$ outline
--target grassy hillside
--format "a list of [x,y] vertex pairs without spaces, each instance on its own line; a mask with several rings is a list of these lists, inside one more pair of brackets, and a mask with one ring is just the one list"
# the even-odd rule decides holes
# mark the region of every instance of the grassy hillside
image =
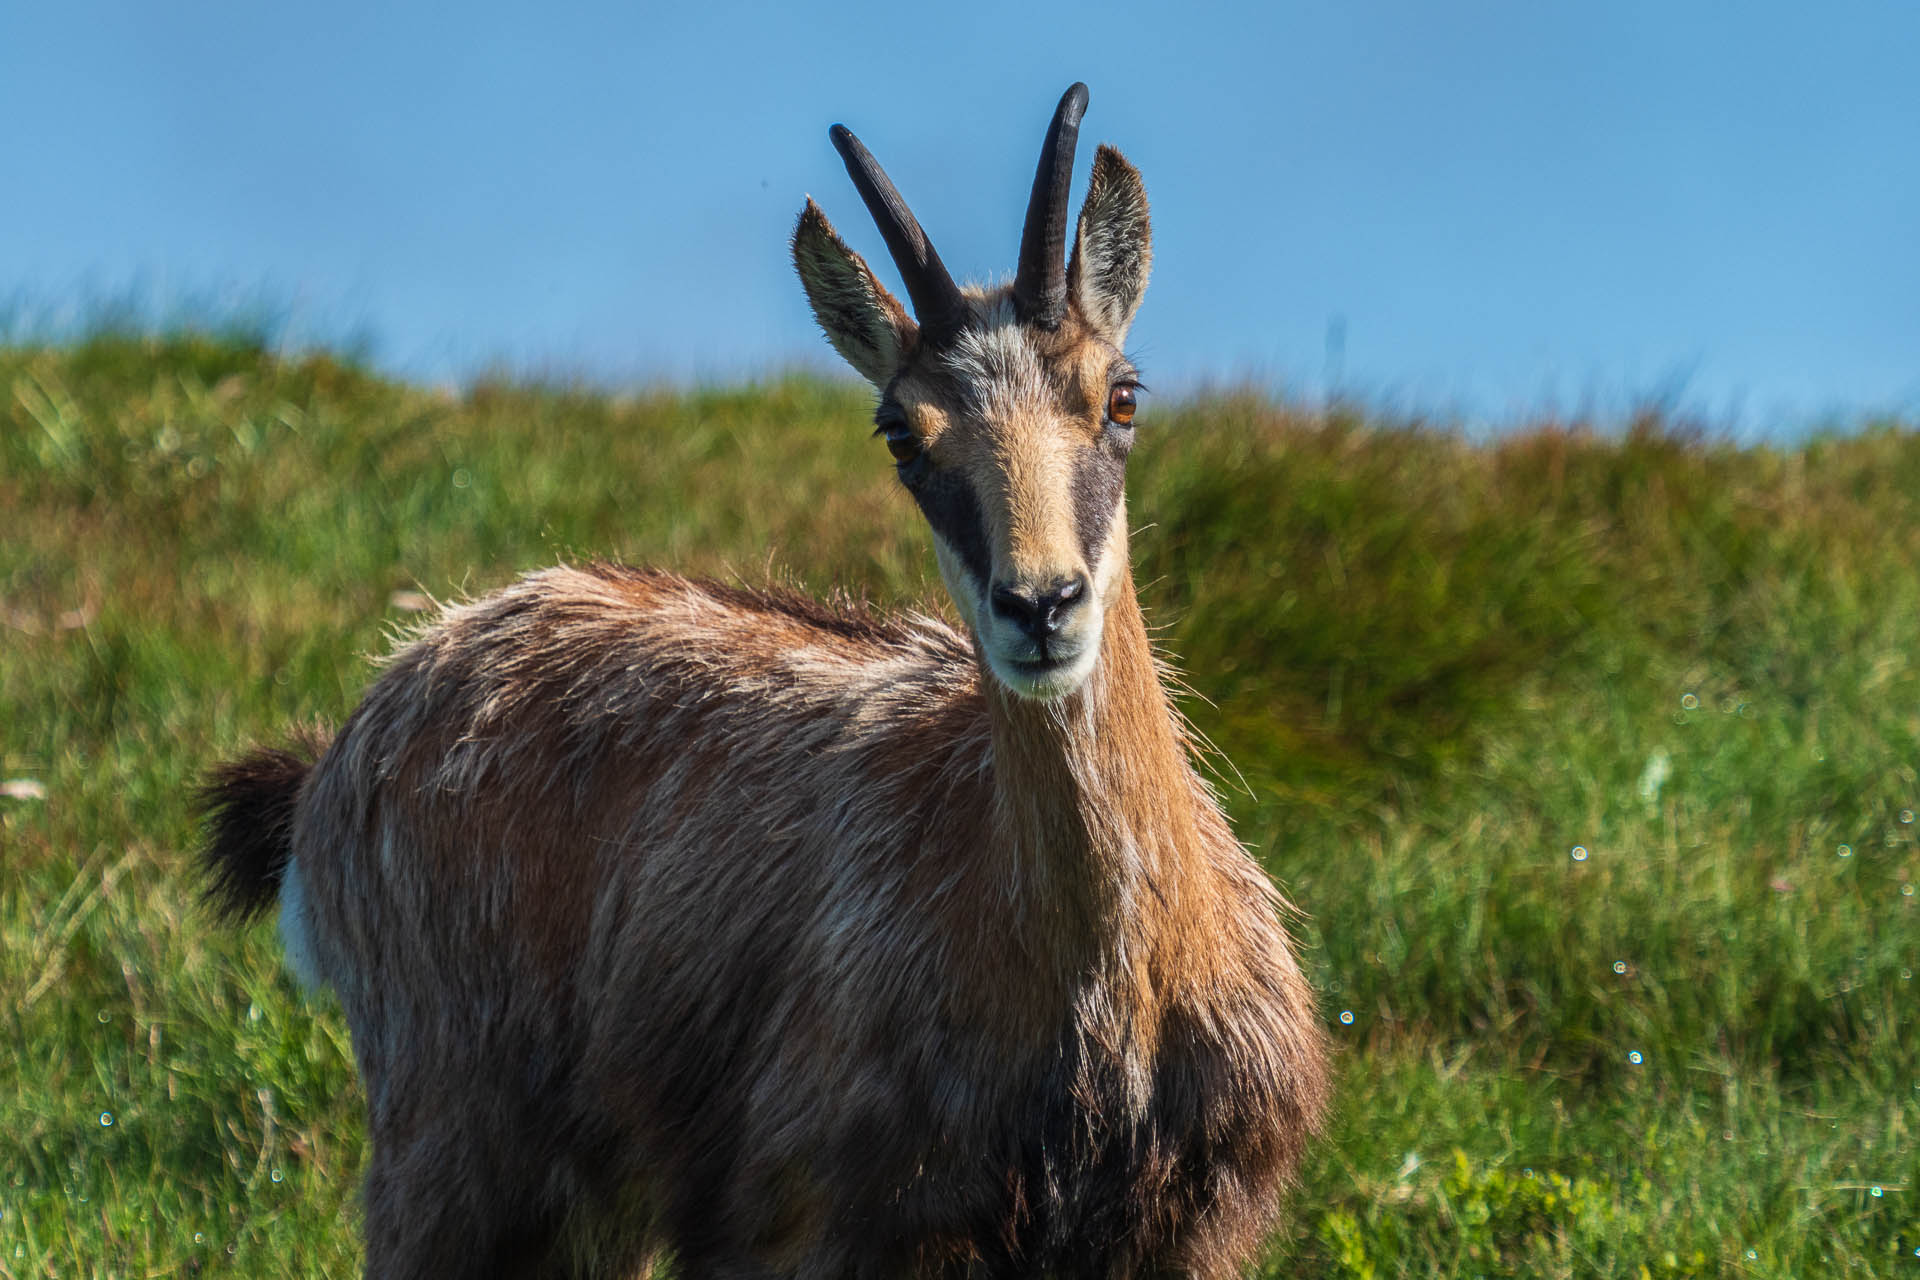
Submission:
[[[1151,617],[1196,693],[1187,710],[1217,745],[1236,825],[1308,913],[1308,958],[1342,1052],[1335,1124],[1313,1156],[1269,1265],[1276,1276],[1920,1276],[1920,853],[1920,435],[1889,425],[1792,449],[1734,448],[1647,423],[1615,438],[1545,427],[1489,446],[1414,427],[1304,415],[1253,399],[1150,406],[1130,473],[1136,568]],[[0,1275],[351,1274],[357,1266],[354,1190],[364,1151],[348,1038],[336,1011],[297,997],[266,925],[240,936],[214,928],[194,901],[188,791],[207,762],[303,720],[337,721],[354,703],[390,633],[430,596],[480,592],[555,559],[607,556],[760,582],[769,575],[916,604],[939,595],[924,535],[869,430],[861,391],[807,381],[631,399],[500,385],[449,395],[391,383],[324,358],[284,363],[246,343],[183,338],[0,352],[0,879]]]

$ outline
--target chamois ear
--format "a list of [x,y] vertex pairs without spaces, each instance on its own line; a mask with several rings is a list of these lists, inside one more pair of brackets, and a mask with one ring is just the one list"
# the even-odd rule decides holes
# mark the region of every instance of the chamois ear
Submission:
[[794,261],[816,319],[835,349],[867,380],[882,389],[898,373],[918,333],[900,302],[880,284],[863,259],[842,241],[815,202],[809,199],[798,221],[791,245]]
[[1142,298],[1150,272],[1152,256],[1148,203],[1140,175],[1113,147],[1103,144],[1098,149],[1078,226],[1068,274],[1068,290],[1088,322],[1116,345],[1122,344]]

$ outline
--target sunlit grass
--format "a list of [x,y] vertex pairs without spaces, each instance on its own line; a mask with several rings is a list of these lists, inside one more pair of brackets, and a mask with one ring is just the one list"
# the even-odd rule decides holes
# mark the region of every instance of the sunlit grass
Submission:
[[[1736,448],[1650,421],[1613,436],[1553,425],[1488,445],[1429,429],[1217,397],[1145,414],[1130,481],[1136,566],[1151,619],[1197,693],[1185,709],[1233,764],[1218,771],[1237,824],[1309,914],[1303,939],[1342,1058],[1334,1127],[1313,1155],[1270,1263],[1275,1275],[1920,1275],[1920,1031],[1911,1012],[1920,953],[1920,657],[1920,437],[1891,423],[1790,449]],[[218,930],[196,904],[187,795],[206,763],[304,720],[336,721],[355,703],[377,654],[422,601],[490,590],[530,567],[594,555],[938,607],[926,536],[893,482],[860,389],[795,378],[735,389],[622,397],[504,384],[449,395],[387,382],[327,357],[282,362],[248,341],[181,338],[0,351],[0,778],[25,785],[0,794],[0,998],[11,1052],[0,1056],[0,1275],[178,1275],[198,1265],[249,1274],[343,1275],[357,1268],[355,1186],[364,1151],[349,1045],[336,1011],[295,994],[267,929]]]

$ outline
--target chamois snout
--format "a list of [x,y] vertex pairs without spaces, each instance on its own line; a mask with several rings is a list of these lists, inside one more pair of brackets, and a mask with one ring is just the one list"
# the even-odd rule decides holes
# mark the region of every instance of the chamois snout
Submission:
[[1044,650],[1049,640],[1058,633],[1086,597],[1086,580],[1084,575],[1077,575],[1039,591],[1015,583],[1001,582],[992,587],[991,598],[993,611],[999,618],[1012,624]]
[[[1101,651],[1105,617],[1102,590],[1083,569],[995,576],[968,614],[990,671],[1015,695],[1038,701],[1051,701],[1075,693],[1091,675]],[[968,584],[953,582],[957,600]],[[942,557],[943,573],[952,557]]]

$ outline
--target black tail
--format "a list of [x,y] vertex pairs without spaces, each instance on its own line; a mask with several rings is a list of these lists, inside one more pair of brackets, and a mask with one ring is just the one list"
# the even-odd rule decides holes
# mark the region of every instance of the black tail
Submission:
[[242,923],[273,906],[292,850],[293,822],[300,789],[322,745],[317,734],[300,740],[292,751],[262,748],[212,769],[197,796],[205,827],[201,863],[207,877],[206,899],[221,916]]

